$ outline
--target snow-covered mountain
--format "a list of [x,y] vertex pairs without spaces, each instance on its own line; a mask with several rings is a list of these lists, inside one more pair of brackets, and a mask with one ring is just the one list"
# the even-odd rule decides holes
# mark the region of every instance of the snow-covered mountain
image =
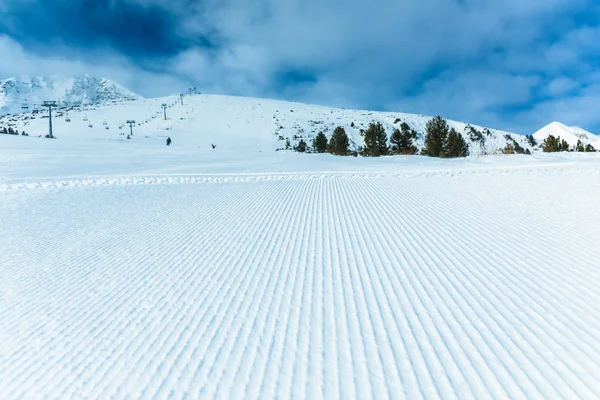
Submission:
[[50,100],[57,101],[60,106],[66,106],[96,104],[111,102],[140,100],[141,97],[115,82],[108,79],[86,75],[79,75],[72,77],[55,76],[43,77],[33,77],[23,76],[0,80],[0,114],[28,112],[40,108],[43,101]]
[[571,146],[575,146],[579,140],[585,145],[592,144],[595,148],[600,142],[600,136],[591,133],[579,127],[569,127],[559,122],[555,121],[542,128],[533,134],[534,138],[540,142],[544,141],[548,136],[552,135],[555,137],[559,137],[567,142]]
[[[100,105],[76,106],[62,112],[57,112],[54,117],[54,134],[61,139],[118,139],[128,119],[137,120],[136,132],[151,140],[168,135],[173,138],[175,146],[182,145],[192,148],[218,143],[227,148],[254,151],[285,149],[288,140],[291,148],[303,140],[310,145],[317,133],[322,132],[329,138],[337,126],[343,127],[349,136],[351,149],[356,150],[364,144],[360,131],[366,129],[371,122],[381,122],[389,137],[405,122],[418,133],[415,142],[419,149],[423,147],[427,123],[432,116],[394,112],[377,112],[365,110],[342,109],[292,102],[254,98],[201,94],[185,97],[183,106],[178,96],[149,99],[141,99],[120,104],[105,103]],[[462,134],[469,146],[471,155],[499,154],[510,143],[517,151],[534,151],[540,149],[531,145],[525,136],[456,121],[448,120],[448,125]],[[0,126],[11,127],[34,135],[45,135],[47,130],[46,113],[35,114],[30,112],[0,118]],[[161,104],[168,103],[168,120],[164,120]]]

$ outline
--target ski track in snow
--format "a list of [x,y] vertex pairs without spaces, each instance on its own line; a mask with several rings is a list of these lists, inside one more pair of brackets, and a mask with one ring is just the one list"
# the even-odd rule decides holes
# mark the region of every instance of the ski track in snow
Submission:
[[342,178],[362,178],[366,179],[381,178],[445,178],[469,175],[512,175],[516,172],[524,174],[547,174],[568,173],[577,174],[600,175],[600,167],[595,165],[582,167],[574,162],[560,166],[555,165],[517,166],[482,168],[475,168],[394,172],[385,171],[379,172],[349,171],[301,172],[245,173],[199,174],[161,174],[93,176],[84,176],[54,177],[42,180],[38,178],[30,179],[19,179],[18,181],[0,184],[0,193],[28,190],[43,189],[60,189],[78,187],[148,185],[173,184],[252,182],[267,181]]
[[60,178],[53,180],[10,183],[0,187],[0,220],[0,392],[4,398],[325,398],[330,399],[597,398],[600,391],[600,275],[597,246],[600,220],[596,201],[600,191],[597,168],[539,167],[396,173],[298,173]]

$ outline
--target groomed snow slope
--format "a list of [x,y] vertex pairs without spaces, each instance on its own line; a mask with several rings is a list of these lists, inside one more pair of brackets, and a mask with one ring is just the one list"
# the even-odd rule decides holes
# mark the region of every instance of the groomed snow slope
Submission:
[[399,157],[376,160],[299,154],[241,155],[233,165],[225,154],[219,167],[217,152],[194,153],[181,149],[147,148],[147,153],[132,151],[125,163],[125,147],[96,145],[85,154],[65,142],[37,140],[48,148],[19,149],[28,138],[1,139],[0,160],[11,167],[0,188],[0,388],[3,398],[308,398],[312,399],[423,398],[547,398],[592,399],[600,393],[600,273],[598,259],[600,168],[597,154],[553,156],[499,157],[455,161],[431,160],[424,157]]

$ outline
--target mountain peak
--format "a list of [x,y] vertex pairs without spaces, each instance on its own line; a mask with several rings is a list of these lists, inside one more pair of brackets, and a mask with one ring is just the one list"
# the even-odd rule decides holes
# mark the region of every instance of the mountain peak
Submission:
[[600,140],[600,137],[599,137],[584,129],[576,126],[570,127],[558,121],[554,121],[539,130],[533,134],[534,138],[541,141],[545,140],[550,135],[564,139],[571,146],[577,145],[578,140],[585,144],[591,144]]
[[21,76],[0,80],[0,114],[11,113],[19,113],[30,108],[39,108],[44,100],[55,100],[60,106],[69,106],[81,104],[100,104],[119,101],[131,101],[141,99],[141,97],[115,82],[106,78],[91,76],[87,74],[70,76],[54,75],[33,77]]

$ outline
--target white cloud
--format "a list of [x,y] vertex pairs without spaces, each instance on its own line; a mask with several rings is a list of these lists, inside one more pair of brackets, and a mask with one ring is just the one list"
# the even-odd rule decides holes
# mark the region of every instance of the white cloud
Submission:
[[[588,60],[590,54],[599,55],[600,28],[567,24],[568,15],[579,10],[591,10],[593,0],[508,0],[501,2],[493,0],[423,0],[417,1],[383,0],[375,3],[369,0],[209,0],[194,2],[186,0],[125,0],[146,6],[159,6],[180,18],[176,34],[193,42],[205,36],[217,47],[194,46],[168,59],[144,61],[144,68],[151,67],[160,73],[145,72],[142,67],[108,49],[94,50],[69,57],[37,57],[18,48],[15,65],[0,66],[2,75],[13,75],[18,70],[45,73],[50,69],[104,74],[145,95],[157,95],[171,93],[190,83],[210,92],[273,97],[350,107],[373,107],[442,115],[526,133],[541,121],[532,113],[556,114],[569,104],[579,104],[575,99],[559,104],[553,98],[559,96],[587,96],[581,104],[586,109],[593,99],[584,89],[593,84],[589,77],[594,71]],[[309,71],[315,79],[286,85],[276,82],[281,71]],[[579,74],[576,81],[568,77],[573,69]],[[592,116],[581,119],[600,125]],[[63,49],[56,54],[69,54],[69,49]],[[522,111],[505,112],[512,107]]]
[[88,54],[88,62],[74,57],[62,56],[60,52],[53,56],[41,56],[28,52],[18,43],[6,36],[0,34],[0,59],[10,61],[0,63],[0,77],[8,77],[20,75],[61,75],[88,74],[112,79],[136,91],[142,95],[154,95],[158,93],[167,94],[177,94],[187,83],[175,75],[154,73],[145,71],[135,66],[124,57],[109,50],[97,51]]

